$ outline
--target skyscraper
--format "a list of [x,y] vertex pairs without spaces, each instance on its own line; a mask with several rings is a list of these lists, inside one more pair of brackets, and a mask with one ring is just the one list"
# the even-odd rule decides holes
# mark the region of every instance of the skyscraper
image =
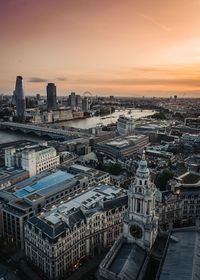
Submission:
[[76,95],[76,107],[77,107],[81,108],[82,106],[82,99],[80,95]]
[[86,97],[84,97],[82,101],[82,108],[83,112],[85,112],[89,111],[90,107],[89,103],[89,99]]
[[54,109],[56,108],[57,100],[56,91],[56,87],[54,83],[48,83],[47,88],[47,109],[50,110]]
[[23,89],[23,77],[21,76],[17,76],[16,80],[16,84],[14,93],[16,109],[16,113],[17,117],[23,119],[24,115],[25,107],[25,101]]
[[69,106],[74,107],[76,106],[76,96],[75,92],[71,92],[71,94],[69,96],[68,103],[69,101]]

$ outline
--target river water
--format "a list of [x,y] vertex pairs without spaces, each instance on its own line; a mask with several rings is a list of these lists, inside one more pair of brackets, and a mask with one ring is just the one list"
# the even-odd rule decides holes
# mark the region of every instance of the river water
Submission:
[[139,118],[151,115],[155,113],[154,111],[148,110],[143,110],[131,109],[133,110],[116,111],[113,113],[109,115],[105,116],[96,116],[84,119],[77,119],[77,120],[61,122],[56,124],[56,126],[65,126],[79,128],[86,129],[94,127],[96,127],[97,124],[107,125],[112,123],[116,123],[120,115],[131,116],[135,119],[139,119]]
[[[120,111],[116,111],[112,114],[104,117],[97,116],[85,119],[79,119],[71,121],[61,122],[55,125],[62,126],[66,126],[85,129],[94,127],[99,123],[106,125],[113,123],[116,123],[117,120],[120,115],[131,116],[133,116],[134,119],[138,119],[142,117],[148,116],[154,114],[154,111],[149,110],[145,110],[141,111],[142,110],[133,109],[130,114],[130,110]],[[38,141],[42,141],[43,139],[36,136],[28,135],[21,133],[16,133],[8,131],[0,131],[0,144],[3,143],[20,140],[24,139],[29,140]]]

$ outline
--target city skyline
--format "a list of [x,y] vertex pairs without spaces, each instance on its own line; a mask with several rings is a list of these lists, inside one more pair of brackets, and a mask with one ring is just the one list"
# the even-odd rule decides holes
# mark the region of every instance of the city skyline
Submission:
[[72,91],[82,93],[87,90],[91,91],[94,95],[157,96],[167,97],[176,94],[181,97],[200,97],[200,73],[199,69],[200,61],[199,43],[200,23],[199,15],[200,1],[196,0],[190,1],[170,0],[164,3],[154,0],[133,1],[129,0],[121,1],[98,1],[84,0],[68,1],[60,0],[56,1],[48,0],[43,1],[21,0],[16,1],[10,0],[6,1],[0,0],[1,7],[0,12],[0,28],[1,48],[0,57],[2,69],[0,80],[0,92],[7,94],[13,92],[16,75],[23,75],[25,95],[32,95],[38,93],[44,94],[48,82],[57,83],[58,95],[65,95]]

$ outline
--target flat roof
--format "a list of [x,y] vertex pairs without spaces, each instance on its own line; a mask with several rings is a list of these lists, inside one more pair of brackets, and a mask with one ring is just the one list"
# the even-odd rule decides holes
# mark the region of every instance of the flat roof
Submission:
[[96,187],[77,196],[67,202],[63,203],[59,206],[55,208],[52,208],[52,211],[46,213],[45,218],[48,221],[54,224],[58,222],[62,217],[62,215],[67,215],[83,206],[86,210],[95,207],[97,203],[98,202],[104,199],[104,198],[111,199],[115,198],[115,196],[121,192],[121,189],[108,185],[101,185],[97,187]]
[[176,238],[178,242],[171,240],[169,243],[163,265],[161,269],[159,280],[172,280],[176,279],[187,280],[200,280],[200,256],[198,248],[200,247],[200,232],[190,229],[181,230],[172,232],[172,236]]
[[4,168],[0,168],[0,180],[2,180],[9,177],[21,174],[26,172],[25,170],[21,169],[10,168],[6,168],[2,167]]
[[74,164],[69,167],[72,168],[82,171],[87,172],[92,169],[78,164]]
[[187,172],[177,178],[182,181],[180,182],[183,184],[197,184],[200,180],[200,173],[191,172]]
[[144,262],[146,258],[146,254],[145,250],[140,247],[135,243],[124,242],[119,249],[110,265],[108,269],[117,275],[119,275],[120,279],[137,279],[139,273]]
[[107,143],[107,145],[112,146],[122,147],[126,146],[130,144],[127,140],[123,140],[119,139],[121,140],[115,140]]
[[44,189],[47,188],[55,187],[57,185],[63,182],[71,179],[75,177],[71,174],[65,171],[58,170],[49,175],[37,180],[37,176],[35,179],[36,180],[31,183],[26,185],[13,193],[17,198],[22,198],[27,196],[33,193]]
[[105,142],[106,145],[113,146],[122,147],[135,144],[135,141],[140,140],[142,138],[146,137],[146,136],[142,134],[137,134],[139,135],[132,135],[124,137],[120,137],[116,138],[111,141],[109,141]]

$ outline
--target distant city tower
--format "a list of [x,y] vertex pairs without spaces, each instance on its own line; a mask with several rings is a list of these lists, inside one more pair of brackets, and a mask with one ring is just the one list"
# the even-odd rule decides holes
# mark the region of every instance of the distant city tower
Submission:
[[56,87],[54,83],[48,83],[47,88],[47,109],[50,110],[54,109],[56,108],[57,100],[56,91]]
[[21,76],[17,76],[16,80],[16,84],[14,93],[16,108],[16,114],[18,118],[22,119],[24,118],[25,106],[25,101],[23,87],[23,77]]
[[84,97],[82,101],[82,108],[83,112],[88,112],[90,108],[89,100],[88,97]]
[[74,107],[76,106],[76,96],[75,92],[71,92],[70,96],[69,94],[69,100],[68,98],[69,102],[69,106]]

